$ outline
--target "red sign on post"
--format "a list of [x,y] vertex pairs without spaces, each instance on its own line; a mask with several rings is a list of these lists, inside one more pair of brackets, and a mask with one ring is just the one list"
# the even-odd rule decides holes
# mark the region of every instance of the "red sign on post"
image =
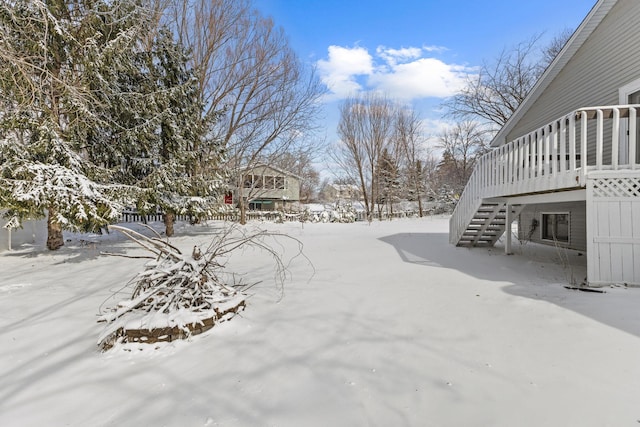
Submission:
[[233,204],[233,196],[232,192],[228,191],[230,192],[226,192],[224,198],[224,203],[227,204]]

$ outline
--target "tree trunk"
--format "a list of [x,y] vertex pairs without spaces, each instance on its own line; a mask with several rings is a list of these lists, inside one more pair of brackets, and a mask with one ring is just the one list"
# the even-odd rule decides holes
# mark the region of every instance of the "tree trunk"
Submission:
[[247,220],[246,219],[246,211],[247,207],[244,200],[240,200],[239,204],[240,212],[240,218],[239,223],[242,225],[246,225]]
[[55,220],[56,212],[54,208],[49,207],[48,211],[47,222],[47,229],[48,233],[47,242],[47,248],[50,250],[56,250],[65,245],[63,236],[62,227],[60,223]]
[[164,215],[165,232],[167,237],[172,237],[174,234],[175,212],[168,210]]
[[420,194],[418,191],[418,199],[419,217],[422,218],[423,216],[423,209]]
[[239,222],[242,226],[246,224],[246,211],[247,207],[246,202],[248,202],[248,196],[246,201],[244,195],[244,188],[245,176],[243,173],[240,177],[238,184],[237,196],[238,198],[238,207],[240,215]]

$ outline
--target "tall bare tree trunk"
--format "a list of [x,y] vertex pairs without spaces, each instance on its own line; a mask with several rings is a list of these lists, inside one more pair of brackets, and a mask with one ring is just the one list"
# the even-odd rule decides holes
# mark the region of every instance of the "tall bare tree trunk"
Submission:
[[[191,60],[197,75],[202,95],[202,103],[207,106],[206,114],[219,114],[216,130],[224,146],[228,163],[234,167],[250,170],[267,157],[276,157],[296,146],[311,147],[313,142],[307,136],[315,127],[315,117],[320,111],[320,97],[327,91],[313,70],[306,67],[305,62],[299,60],[282,29],[276,26],[271,18],[264,17],[255,9],[251,0],[170,0],[174,11],[172,18],[177,36],[183,43],[191,48]],[[241,198],[239,202],[241,224],[246,222],[246,202]],[[245,197],[251,199],[251,188],[246,188]],[[295,139],[294,135],[306,135]]]
[[240,209],[240,218],[239,223],[242,225],[246,225],[247,222],[246,217],[246,210],[247,208],[245,202],[241,200],[239,205]]
[[175,212],[168,210],[164,215],[165,232],[167,237],[172,237],[174,234]]
[[248,200],[245,200],[244,191],[245,174],[242,174],[239,179],[238,184],[238,188],[237,192],[238,198],[238,206],[240,215],[239,222],[242,225],[246,225],[247,219],[246,221],[246,216],[247,204]]
[[62,227],[60,223],[55,220],[56,213],[55,208],[49,207],[48,211],[47,222],[48,237],[47,238],[47,248],[50,250],[56,250],[63,246],[64,246],[64,241]]

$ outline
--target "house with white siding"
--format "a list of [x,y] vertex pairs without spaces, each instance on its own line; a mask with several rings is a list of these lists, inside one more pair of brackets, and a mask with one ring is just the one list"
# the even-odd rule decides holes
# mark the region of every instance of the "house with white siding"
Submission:
[[350,184],[337,184],[333,183],[328,185],[324,192],[323,197],[327,200],[333,202],[351,202],[358,201],[362,200],[362,192],[360,188],[356,185]]
[[505,252],[511,253],[511,233],[504,233],[516,219],[520,239],[585,251],[587,256],[588,284],[594,286],[613,284],[640,285],[640,35],[637,29],[640,22],[640,0],[599,0],[520,106],[491,142],[493,149],[478,161],[450,221],[450,243],[461,246],[492,246],[504,234]]

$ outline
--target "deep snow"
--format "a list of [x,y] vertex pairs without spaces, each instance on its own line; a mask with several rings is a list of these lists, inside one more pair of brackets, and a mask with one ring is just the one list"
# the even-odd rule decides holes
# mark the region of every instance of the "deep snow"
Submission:
[[[238,317],[188,341],[175,342],[143,351],[120,347],[102,354],[95,345],[104,326],[96,322],[100,307],[114,302],[112,295],[142,268],[144,260],[102,256],[100,251],[140,254],[141,250],[117,234],[100,237],[70,236],[66,246],[55,253],[28,246],[0,254],[0,426],[522,426],[631,426],[640,423],[640,290],[609,286],[603,294],[565,290],[570,277],[585,278],[585,256],[531,244],[515,245],[516,255],[506,256],[500,243],[493,249],[459,249],[448,244],[447,217],[350,224],[260,224],[266,228],[285,232],[305,243],[304,251],[312,264],[300,257],[292,260],[283,292],[278,288],[268,255],[251,250],[234,255],[227,264],[254,285],[246,310]],[[183,226],[172,242],[187,251],[195,244],[205,244],[222,224],[214,222],[206,226]],[[276,246],[288,257],[295,253],[294,241],[281,240]],[[563,266],[558,255],[567,256],[571,266]]]

